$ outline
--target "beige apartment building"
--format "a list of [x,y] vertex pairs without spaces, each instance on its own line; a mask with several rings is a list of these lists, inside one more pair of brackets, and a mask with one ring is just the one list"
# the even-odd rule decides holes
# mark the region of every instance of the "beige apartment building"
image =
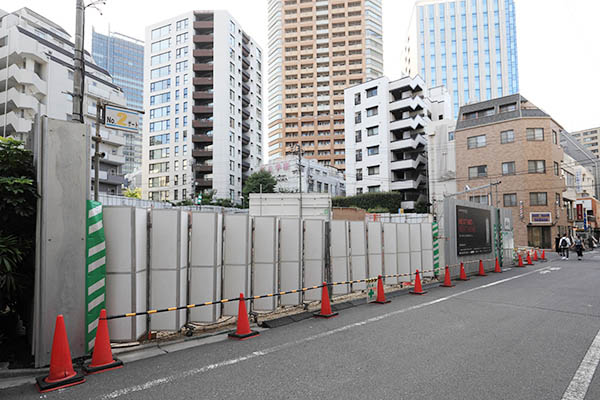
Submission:
[[584,147],[595,155],[600,158],[600,127],[589,129],[573,132],[572,131],[571,136],[581,143]]
[[551,249],[556,235],[568,231],[567,211],[564,206],[563,193],[566,188],[561,166],[563,159],[563,150],[560,145],[560,135],[563,128],[550,116],[519,94],[515,94],[461,107],[455,133],[457,187],[461,190],[466,187],[473,189],[490,183],[501,182],[496,186],[466,193],[462,198],[468,200],[512,209],[515,246],[532,246]]
[[343,171],[345,167],[344,114],[344,89],[383,75],[382,22],[382,0],[270,0],[268,12],[269,45],[268,84],[269,106],[268,119],[268,155],[270,161],[290,155],[300,146],[305,157],[317,159],[320,164],[333,166]]

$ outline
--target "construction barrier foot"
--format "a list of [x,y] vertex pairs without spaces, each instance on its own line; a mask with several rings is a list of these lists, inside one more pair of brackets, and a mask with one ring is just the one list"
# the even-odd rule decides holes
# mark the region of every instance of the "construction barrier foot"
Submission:
[[318,318],[322,318],[326,319],[334,317],[338,315],[338,312],[333,312],[329,314],[314,313],[313,316]]
[[231,333],[228,334],[228,337],[232,339],[239,340],[243,340],[256,336],[258,336],[260,333],[256,331],[252,331],[250,332],[245,334]]
[[75,375],[67,378],[61,379],[57,381],[53,382],[47,382],[45,377],[37,377],[36,380],[38,390],[40,393],[44,393],[68,387],[80,384],[85,382],[85,378],[83,374],[77,372]]
[[391,302],[391,300],[377,301],[377,300],[372,303],[382,304],[386,304]]
[[108,364],[94,367],[90,365],[84,365],[83,368],[84,372],[88,375],[89,375],[102,372],[121,368],[123,367],[123,363],[122,361],[118,359],[114,359],[113,362]]

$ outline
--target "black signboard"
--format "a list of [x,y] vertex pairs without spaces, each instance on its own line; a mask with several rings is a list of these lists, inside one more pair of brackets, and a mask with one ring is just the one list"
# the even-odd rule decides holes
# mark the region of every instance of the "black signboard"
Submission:
[[491,218],[491,214],[489,210],[456,205],[457,231],[457,250],[459,256],[475,254],[492,253]]

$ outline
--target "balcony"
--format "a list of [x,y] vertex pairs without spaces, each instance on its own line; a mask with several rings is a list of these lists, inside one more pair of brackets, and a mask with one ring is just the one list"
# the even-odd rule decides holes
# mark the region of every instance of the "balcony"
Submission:
[[390,190],[403,190],[418,189],[420,185],[426,181],[426,178],[422,175],[420,175],[415,179],[392,180],[390,186]]
[[197,78],[193,78],[193,84],[197,86],[211,86],[214,84],[214,80],[211,78],[203,77],[199,77]]
[[198,163],[194,164],[194,171],[199,172],[208,173],[212,173],[213,169],[213,168],[212,164],[209,164]]
[[242,93],[245,95],[249,94],[250,90],[250,86],[247,83],[243,82],[242,85]]
[[390,131],[399,131],[403,132],[404,131],[415,130],[420,128],[424,128],[432,121],[428,117],[424,117],[418,114],[417,116],[410,118],[399,120],[394,121],[390,123],[389,127]]
[[242,42],[247,44],[248,43],[250,42],[250,38],[244,31],[242,34]]
[[213,121],[210,119],[194,119],[192,122],[192,127],[197,128],[212,128],[213,126]]
[[213,107],[211,106],[193,106],[192,108],[192,112],[195,114],[213,114]]
[[243,95],[242,98],[242,102],[244,107],[248,107],[250,104],[250,100],[249,96]]
[[411,138],[393,141],[390,144],[390,151],[409,149],[415,149],[421,145],[425,146],[427,144],[427,140],[421,135],[417,135],[415,138]]
[[193,29],[205,29],[214,28],[214,22],[212,21],[194,21],[193,27],[195,28]]
[[250,53],[250,48],[246,43],[242,43],[242,52],[243,56],[248,57]]
[[197,63],[193,64],[193,71],[198,72],[213,71],[214,67],[215,66],[211,63]]
[[250,124],[246,121],[242,121],[242,131],[245,132],[249,131],[250,128]]
[[212,179],[195,179],[196,186],[203,189],[208,188],[212,188],[212,185],[213,183]]
[[193,42],[196,43],[213,43],[214,39],[214,36],[211,34],[203,34],[201,35],[194,35],[193,38]]
[[396,112],[401,113],[407,111],[414,111],[421,110],[430,108],[420,96],[415,96],[413,97],[409,97],[391,102],[389,105],[389,110],[392,112]]
[[410,159],[396,160],[391,162],[391,170],[396,170],[417,169],[421,165],[426,165],[427,159],[420,154],[416,159]]
[[196,49],[194,50],[193,51],[193,56],[196,57],[213,57],[214,53],[212,49]]
[[248,82],[250,78],[250,75],[248,71],[244,70],[242,70],[242,78],[244,82]]
[[244,171],[249,170],[250,166],[250,163],[246,161],[242,161],[242,168]]
[[120,146],[124,146],[126,143],[125,139],[122,135],[118,135],[114,133],[112,133],[101,128],[100,133],[100,134],[104,143]]
[[213,137],[212,135],[204,134],[193,134],[192,137],[192,142],[197,143],[212,143],[213,141]]
[[250,155],[250,150],[248,148],[244,147],[243,146],[242,151],[243,158],[248,158]]
[[248,109],[248,108],[243,107],[245,108],[242,109],[243,118],[245,119],[249,119],[250,117],[250,113]]
[[248,59],[243,57],[242,60],[242,65],[244,69],[246,69],[250,68],[250,64],[248,60]]
[[250,137],[246,134],[243,133],[242,136],[242,142],[245,146],[246,145],[250,143]]
[[213,99],[213,91],[211,90],[207,90],[209,91],[194,91],[192,95],[193,99]]
[[195,158],[212,158],[212,150],[193,149],[192,152],[192,156]]
[[99,161],[102,163],[114,165],[123,165],[125,162],[125,157],[122,155],[107,153],[106,153],[104,158],[103,158]]
[[[6,125],[7,133],[17,132],[18,133],[29,133],[32,127],[33,121],[20,117],[20,114],[15,113],[13,110],[6,115]],[[4,121],[5,116],[1,116],[0,120]]]

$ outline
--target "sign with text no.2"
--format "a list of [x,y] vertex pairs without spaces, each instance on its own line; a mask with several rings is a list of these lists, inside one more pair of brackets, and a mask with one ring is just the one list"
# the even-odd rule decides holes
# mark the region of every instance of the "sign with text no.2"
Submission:
[[109,128],[117,129],[126,131],[131,132],[138,132],[139,124],[139,114],[136,112],[122,108],[107,105],[105,108],[105,126]]

